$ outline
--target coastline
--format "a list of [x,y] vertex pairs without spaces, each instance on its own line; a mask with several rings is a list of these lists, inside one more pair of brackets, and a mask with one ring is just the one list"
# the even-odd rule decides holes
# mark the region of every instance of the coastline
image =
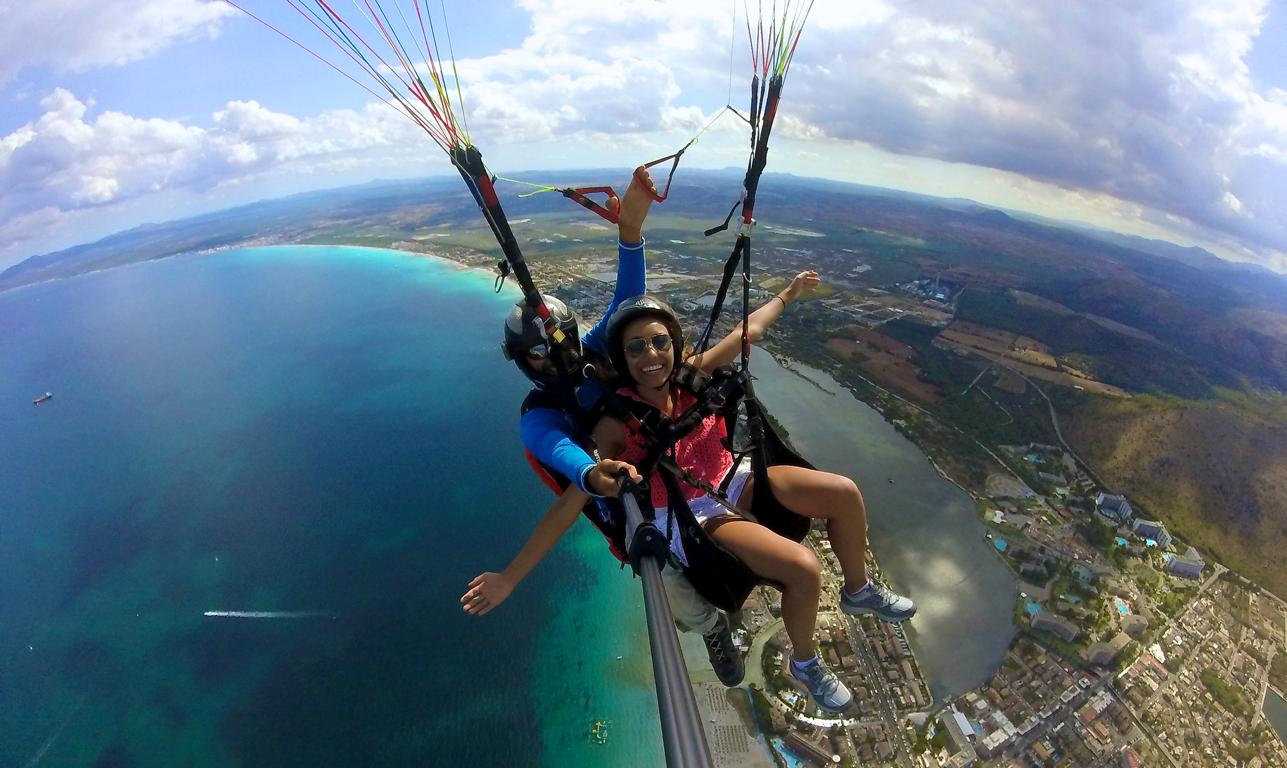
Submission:
[[456,271],[477,273],[493,281],[496,277],[495,270],[469,264],[440,253],[405,250],[400,248],[359,245],[278,242],[258,242],[253,240],[232,245],[224,245],[211,248],[182,250],[171,253],[81,270],[66,274],[53,275],[26,283],[0,288],[0,296],[44,285],[154,262],[160,262],[185,257],[202,257],[239,250],[287,248],[310,249],[339,249],[361,251],[381,252],[412,257],[423,257],[451,267]]

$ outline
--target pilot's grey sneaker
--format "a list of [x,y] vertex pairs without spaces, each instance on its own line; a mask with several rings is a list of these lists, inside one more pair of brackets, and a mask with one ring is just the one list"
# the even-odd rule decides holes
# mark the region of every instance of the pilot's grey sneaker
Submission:
[[798,668],[793,660],[789,664],[793,677],[805,685],[816,704],[824,711],[838,715],[852,704],[852,693],[820,659],[815,659],[811,664],[803,669]]
[[733,643],[729,618],[721,611],[717,625],[710,632],[702,636],[708,652],[708,658],[717,677],[725,686],[734,687],[742,682],[745,672],[743,656]]
[[840,604],[843,612],[854,615],[871,614],[887,622],[896,623],[912,618],[916,611],[915,604],[908,598],[897,594],[879,582],[871,581],[869,585],[855,594],[850,594],[842,586]]

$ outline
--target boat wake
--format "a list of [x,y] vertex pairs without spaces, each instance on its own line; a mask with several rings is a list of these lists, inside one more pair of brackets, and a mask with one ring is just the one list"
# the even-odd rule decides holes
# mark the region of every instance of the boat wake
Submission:
[[234,618],[263,619],[286,619],[337,618],[335,612],[319,610],[291,611],[217,611],[213,610],[202,613],[207,617]]
[[41,761],[85,703],[87,696],[82,696],[79,701],[47,740],[40,748],[26,765],[25,768],[35,768]]

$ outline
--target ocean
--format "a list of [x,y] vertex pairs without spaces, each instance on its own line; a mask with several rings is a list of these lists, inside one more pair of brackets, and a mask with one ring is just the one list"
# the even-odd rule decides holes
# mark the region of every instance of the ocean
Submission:
[[[597,533],[580,523],[501,607],[486,617],[466,617],[457,601],[473,575],[505,567],[552,499],[522,461],[516,414],[527,383],[498,353],[501,319],[518,294],[491,292],[492,277],[436,259],[364,248],[279,247],[235,250],[140,263],[0,294],[0,694],[0,766],[656,765],[662,755],[639,585],[608,556]],[[814,463],[856,476],[868,497],[874,549],[890,579],[921,603],[910,634],[938,696],[976,686],[997,666],[1009,639],[1014,582],[985,546],[968,497],[936,476],[915,447],[819,371],[803,379],[760,354],[754,359],[762,397]],[[597,720],[610,720],[607,744],[591,743],[589,730]],[[258,618],[207,616],[207,612],[269,613]],[[31,399],[47,390],[55,397],[35,407]]]
[[[0,294],[0,721],[0,766],[612,765],[660,762],[661,750],[638,587],[603,553],[596,533],[580,524],[498,611],[481,618],[464,615],[457,601],[473,575],[505,567],[552,499],[524,463],[517,438],[517,410],[526,382],[498,353],[501,320],[515,293],[492,294],[490,278],[437,260],[384,251],[295,247],[240,250],[142,263]],[[207,618],[205,611],[310,612],[298,618]],[[590,744],[589,728],[603,719],[612,721],[607,745]],[[35,407],[31,399],[47,390],[55,397]]]

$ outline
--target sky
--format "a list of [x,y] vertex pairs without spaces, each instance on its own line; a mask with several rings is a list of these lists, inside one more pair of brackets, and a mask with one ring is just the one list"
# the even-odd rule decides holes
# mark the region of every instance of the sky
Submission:
[[[1287,270],[1287,0],[1088,0],[1076,3],[816,0],[787,78],[767,169],[954,198],[1205,248],[1224,258]],[[93,240],[121,230],[303,191],[370,181],[451,173],[445,157],[415,123],[223,0],[0,0],[0,234],[0,271],[28,257]],[[593,4],[580,0],[432,0],[434,19],[447,21],[463,100],[458,111],[495,174],[578,168],[629,168],[675,150],[714,119],[684,159],[685,167],[744,167],[748,129],[723,106],[746,110],[751,72],[745,28],[746,1],[622,0]],[[239,4],[338,64],[345,59],[282,0],[238,0]],[[347,19],[361,19],[356,0],[329,0]]]

